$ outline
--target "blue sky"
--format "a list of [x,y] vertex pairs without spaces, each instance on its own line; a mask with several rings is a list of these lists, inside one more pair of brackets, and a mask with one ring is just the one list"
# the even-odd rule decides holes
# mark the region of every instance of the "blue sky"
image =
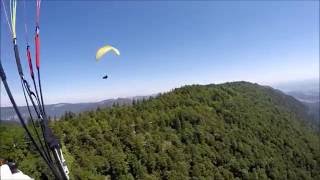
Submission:
[[[166,91],[187,84],[201,84],[218,83],[229,81],[244,80],[268,85],[281,82],[319,78],[319,1],[283,1],[279,2],[273,1],[229,1],[225,2],[213,1],[190,2],[186,1],[158,1],[154,2],[140,1],[43,1],[41,8],[40,28],[41,40],[41,63],[44,94],[46,103],[69,102],[86,102],[103,100],[109,98],[151,94]],[[6,70],[10,86],[19,104],[24,104],[15,64],[11,41],[3,13],[1,13],[1,57]],[[25,56],[25,40],[23,6],[20,0],[17,11],[17,35],[21,57]],[[95,51],[104,44],[110,44],[118,48],[121,52],[121,57],[109,54],[99,63],[95,62]],[[33,43],[35,3],[27,0],[28,34],[30,39]],[[9,105],[5,92],[2,91],[2,105]],[[22,57],[26,74],[28,74],[26,59]],[[106,74],[110,76],[106,81],[101,78]]]

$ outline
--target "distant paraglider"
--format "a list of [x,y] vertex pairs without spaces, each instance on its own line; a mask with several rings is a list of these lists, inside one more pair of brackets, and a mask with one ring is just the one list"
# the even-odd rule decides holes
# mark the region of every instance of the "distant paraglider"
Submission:
[[[106,54],[110,52],[112,52],[116,54],[118,57],[120,54],[119,50],[114,47],[110,46],[111,45],[106,45],[98,49],[98,51],[96,53],[96,61],[98,61]],[[104,75],[106,76],[103,76],[103,79],[108,79],[108,75]]]
[[119,56],[120,54],[119,50],[109,45],[106,45],[98,49],[98,51],[96,53],[96,60],[98,61],[106,54],[110,52],[112,52]]

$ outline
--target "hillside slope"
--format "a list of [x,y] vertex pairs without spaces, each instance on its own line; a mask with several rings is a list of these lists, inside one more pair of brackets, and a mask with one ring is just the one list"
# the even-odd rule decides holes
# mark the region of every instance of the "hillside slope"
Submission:
[[[244,82],[237,82],[217,85],[208,85],[204,86],[196,85],[179,88],[146,101],[137,102],[130,106],[120,106],[82,113],[76,116],[69,114],[53,124],[54,130],[61,139],[63,143],[72,178],[77,179],[103,179],[107,176],[112,179],[198,179],[236,179],[320,179],[320,157],[319,134],[305,126],[306,111],[305,106],[293,98],[271,88]],[[32,155],[27,157],[13,156],[21,160],[21,168],[35,177],[41,176],[35,173],[44,164],[35,160]],[[26,159],[33,159],[34,165],[32,166],[25,163]]]

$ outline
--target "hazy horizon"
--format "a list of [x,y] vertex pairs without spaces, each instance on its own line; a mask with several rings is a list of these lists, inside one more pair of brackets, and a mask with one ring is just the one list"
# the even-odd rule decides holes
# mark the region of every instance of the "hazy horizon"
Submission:
[[[292,81],[280,82],[272,84],[262,84],[264,83],[245,81],[252,83],[256,83],[263,86],[269,86],[275,89],[281,90],[281,91],[285,93],[290,92],[302,92],[302,93],[311,91],[314,92],[319,93],[319,80],[313,79],[306,79],[305,81],[301,80],[296,81]],[[139,94],[128,96],[123,96],[107,97],[103,99],[99,99],[91,101],[83,101],[73,102],[69,101],[61,102],[47,103],[47,105],[60,104],[68,104],[89,103],[95,103],[106,100],[124,98],[132,98],[142,96],[151,96],[162,93],[166,93],[171,91],[176,88],[180,88],[184,86],[191,85],[202,85],[217,84],[221,84],[233,82],[237,82],[242,81],[240,80],[238,81],[228,81],[216,83],[202,83],[185,84],[173,87],[163,91],[148,93],[150,94]],[[0,107],[12,107],[11,102],[6,105],[2,103]],[[26,106],[26,104],[22,103],[18,106]]]

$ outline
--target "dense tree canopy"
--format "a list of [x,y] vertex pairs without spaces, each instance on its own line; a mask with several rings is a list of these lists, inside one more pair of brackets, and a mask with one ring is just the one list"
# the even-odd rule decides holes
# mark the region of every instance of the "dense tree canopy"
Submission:
[[[217,85],[195,85],[183,87],[147,100],[135,101],[129,106],[116,106],[78,114],[68,113],[59,120],[51,124],[55,132],[62,142],[64,151],[73,179],[103,179],[107,177],[113,179],[238,179],[320,179],[320,145],[319,134],[308,127],[305,122],[308,117],[304,106],[293,98],[271,88],[244,82],[236,82]],[[23,130],[15,125],[2,125],[0,130],[1,144],[0,154],[6,158],[11,158],[19,161],[21,170],[38,179],[42,173],[49,173],[47,168],[27,142]]]

